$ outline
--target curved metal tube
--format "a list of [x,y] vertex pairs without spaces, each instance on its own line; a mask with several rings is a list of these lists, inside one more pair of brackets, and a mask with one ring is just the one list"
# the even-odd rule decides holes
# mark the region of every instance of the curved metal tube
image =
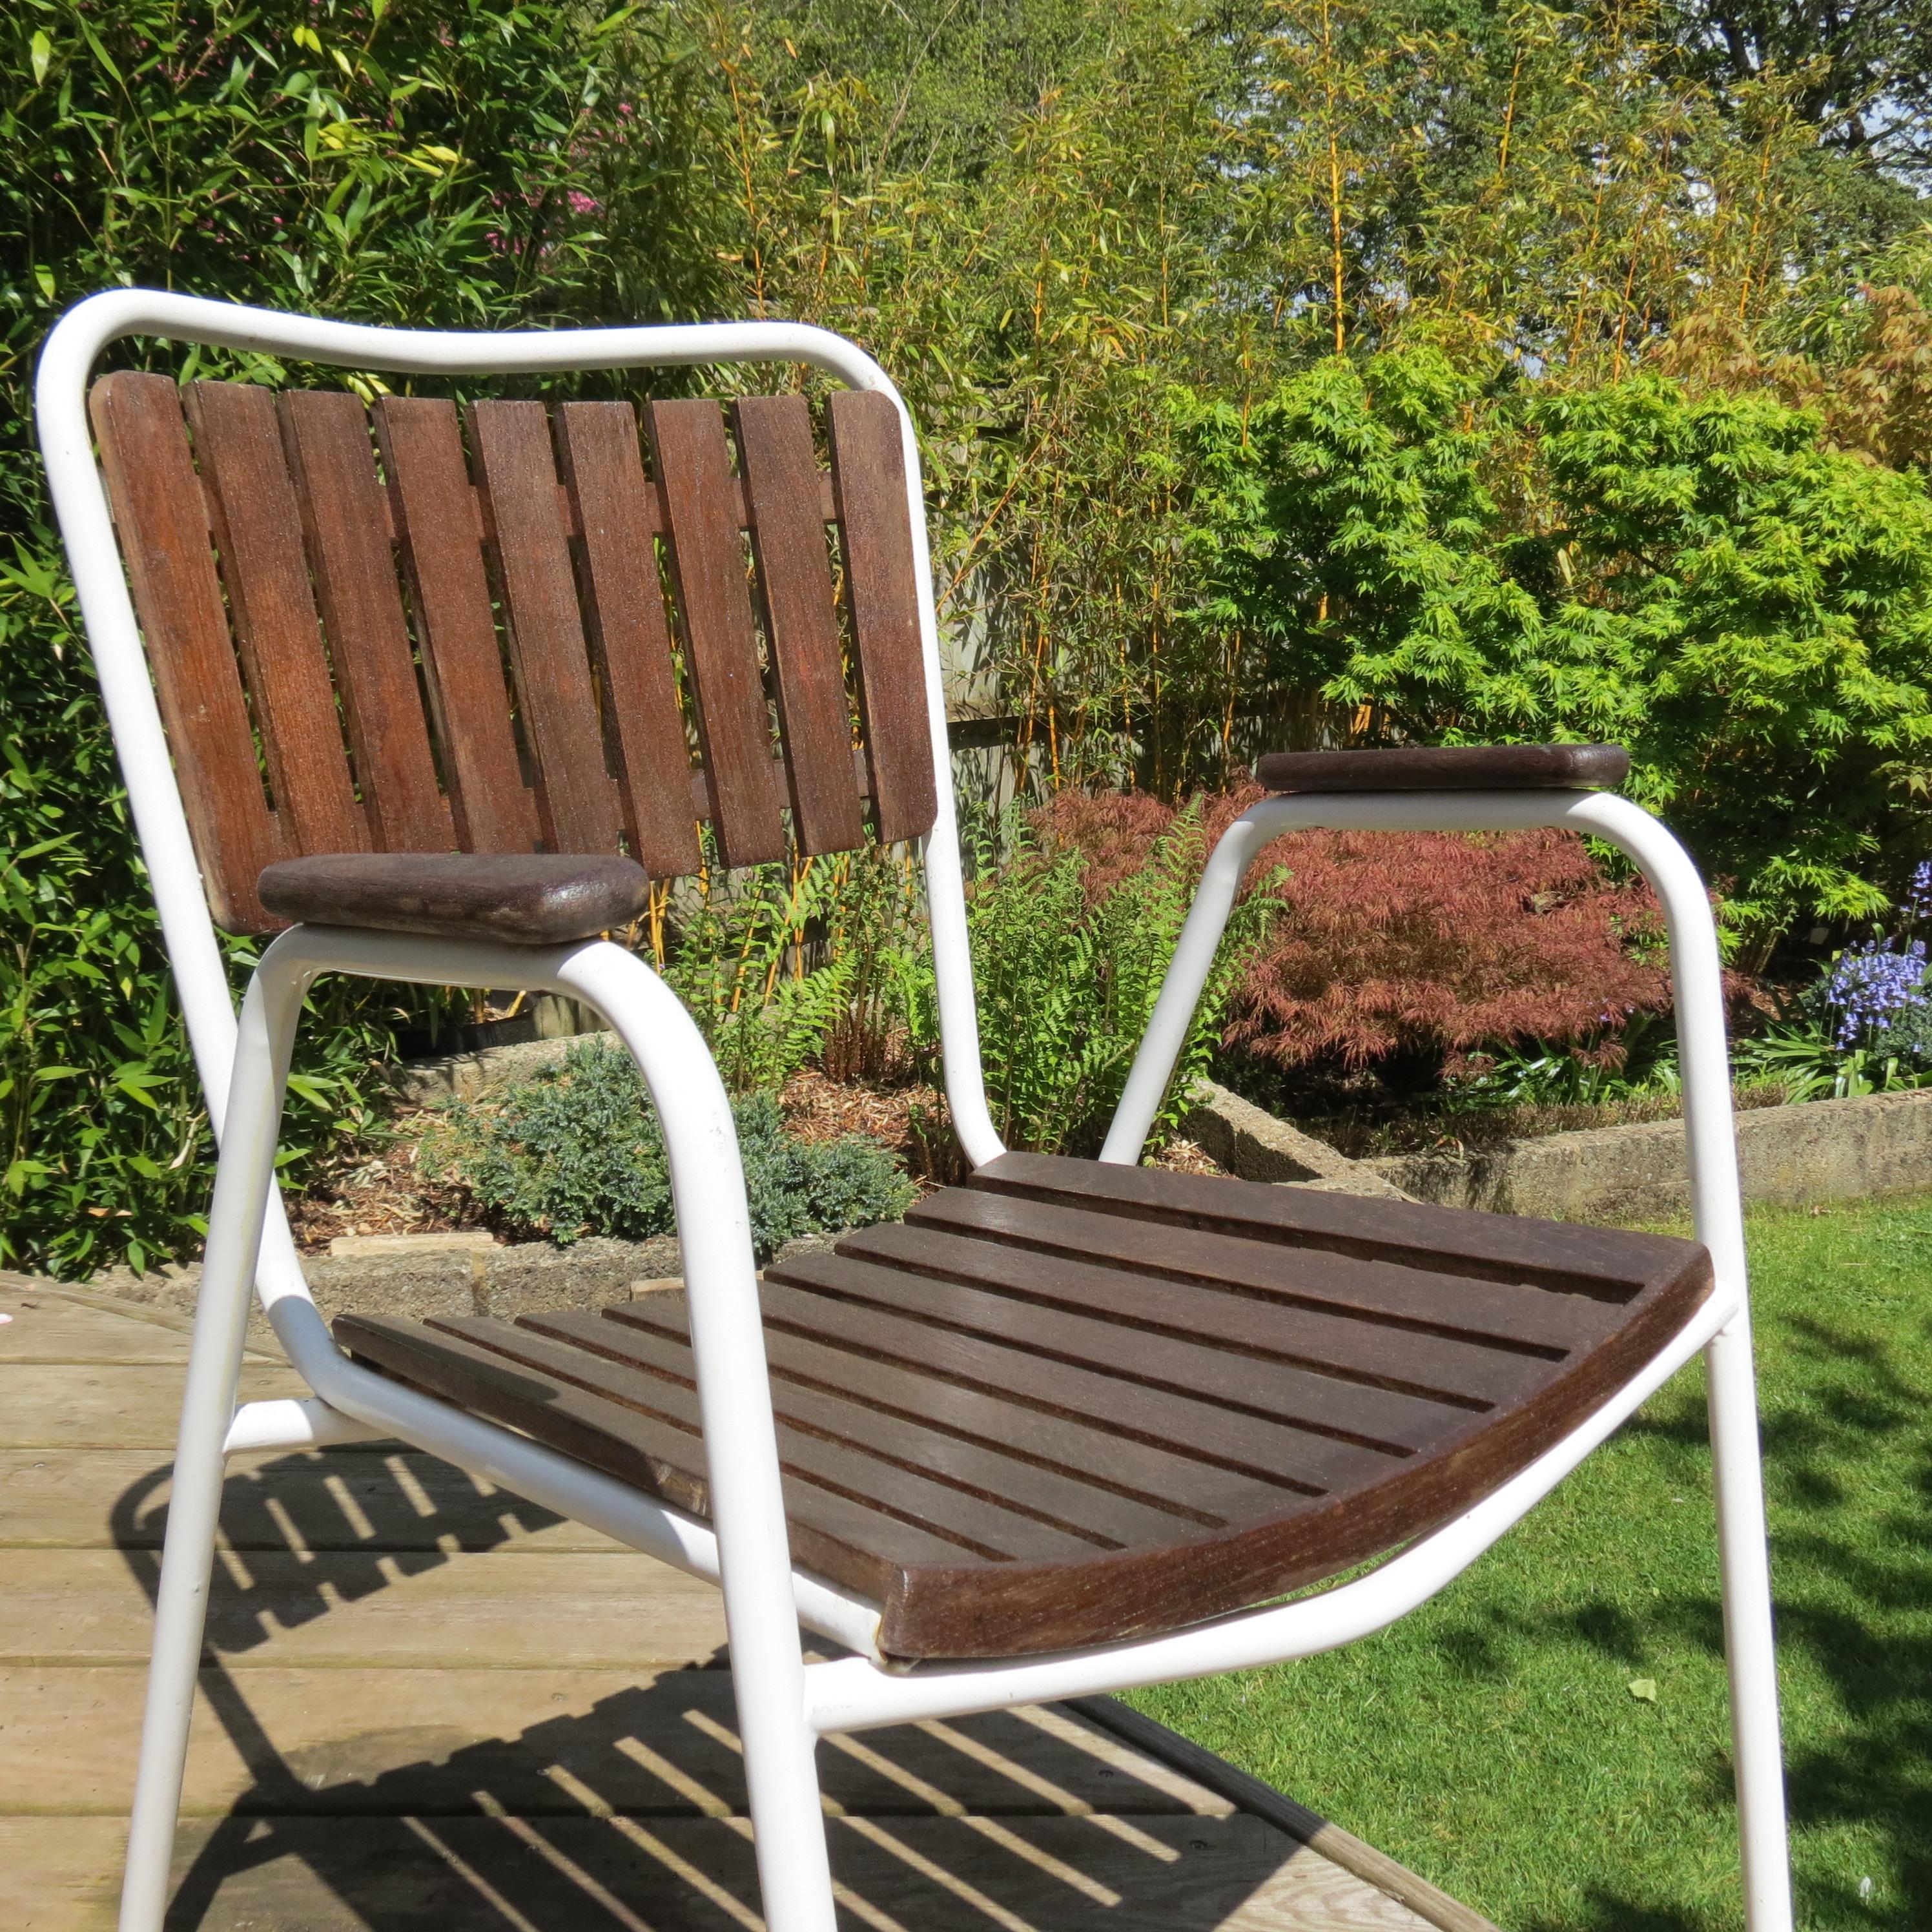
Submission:
[[[363,369],[422,374],[494,374],[747,362],[802,362],[851,387],[886,394],[899,413],[920,615],[930,742],[939,773],[950,776],[944,689],[917,442],[909,414],[886,372],[856,345],[825,329],[789,322],[722,322],[588,329],[470,332],[394,329],[332,321],[140,288],[103,292],[76,304],[48,335],[36,376],[36,416],[52,498],[63,536],[202,1082],[218,1138],[223,1129],[236,1023],[228,980],[207,906],[89,435],[85,401],[88,376],[105,348],[124,337],[147,334]],[[968,1156],[978,1166],[1003,1150],[986,1105],[966,929],[961,855],[952,786],[944,782],[922,857],[934,938],[949,1106]]]
[[[1277,795],[1262,801],[1230,826],[1212,854],[1100,1158],[1133,1164],[1163,1096],[1243,880],[1263,847],[1286,831],[1310,828],[1448,831],[1564,827],[1604,838],[1630,856],[1654,888],[1666,916],[1680,1048],[1685,1134],[1695,1233],[1712,1255],[1716,1280],[1712,1303],[1730,1312],[1706,1348],[1734,1747],[1737,1762],[1748,1918],[1751,1932],[1786,1932],[1792,1912],[1760,1442],[1720,959],[1706,890],[1684,848],[1660,823],[1624,796],[1594,790]],[[1400,1572],[1405,1557],[1337,1598]]]
[[[290,1053],[303,998],[317,973],[328,970],[421,982],[550,988],[585,1000],[604,1015],[633,1054],[662,1119],[683,1255],[718,1573],[732,1649],[761,1885],[772,1922],[791,1932],[832,1932],[829,1876],[804,1693],[794,1592],[743,1177],[728,1098],[695,1023],[660,978],[636,957],[607,942],[532,950],[320,927],[296,927],[267,949],[243,1000],[232,1074],[230,1119],[218,1174],[177,1456],[122,1910],[123,1932],[149,1932],[161,1922],[212,1547],[251,1282],[294,1365],[329,1406],[363,1424],[387,1428],[543,1501],[544,1457],[496,1453],[516,1438],[352,1365],[336,1348],[312,1302],[271,1188]],[[623,1487],[580,1472],[568,1498],[570,1514],[596,1522],[598,1490]],[[704,1568],[696,1540],[665,1551],[688,1568]],[[679,1519],[660,1510],[655,1532],[675,1546]]]

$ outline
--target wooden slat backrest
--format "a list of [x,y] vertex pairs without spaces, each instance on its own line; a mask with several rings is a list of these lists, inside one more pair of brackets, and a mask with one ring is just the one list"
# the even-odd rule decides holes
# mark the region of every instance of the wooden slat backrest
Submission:
[[832,469],[866,723],[866,751],[879,836],[887,842],[916,837],[931,825],[936,812],[935,778],[928,749],[925,680],[908,672],[920,660],[919,607],[912,535],[905,512],[906,478],[898,414],[887,398],[875,393],[838,392],[829,404]]
[[285,392],[280,400],[284,441],[304,518],[307,552],[338,676],[343,712],[376,849],[447,850],[455,843],[451,812],[440,791],[393,554],[388,499],[376,470],[366,412],[359,399],[346,392]]
[[850,750],[850,709],[842,676],[840,644],[808,409],[803,396],[782,395],[740,399],[734,413],[755,548],[766,634],[773,654],[783,728],[791,754],[788,762],[794,820],[806,841],[823,849],[850,848],[862,840],[863,821]]
[[654,556],[654,532],[662,521],[656,493],[644,477],[634,413],[627,404],[599,402],[566,404],[559,412],[560,449],[580,537],[580,581],[588,633],[607,699],[606,734],[612,740],[632,854],[655,877],[674,877],[696,871],[701,857],[688,790],[662,782],[662,774],[687,768],[688,759],[663,599],[656,570],[643,565]]
[[498,566],[521,714],[540,779],[537,790],[544,841],[554,850],[568,852],[608,851],[618,843],[619,816],[615,787],[598,754],[602,734],[545,408],[536,401],[484,401],[470,410],[470,442],[478,458],[486,521]]
[[666,516],[671,570],[682,622],[687,673],[694,688],[699,740],[710,790],[712,827],[728,864],[743,865],[778,859],[785,853],[785,836],[772,766],[770,718],[746,584],[739,514],[733,508],[730,458],[718,404],[701,398],[650,404],[648,416],[650,439]]
[[232,644],[211,542],[208,512],[195,470],[177,386],[160,374],[121,372],[102,378],[91,392],[91,408],[137,615],[148,643],[160,707],[177,766],[185,812],[203,870],[212,917],[230,930],[257,931],[272,925],[255,895],[254,882],[263,866],[287,855],[281,826],[263,794],[248,706]]
[[483,522],[470,480],[455,405],[438,400],[387,397],[379,401],[375,418],[412,596],[430,700],[441,746],[458,842],[464,850],[482,852],[530,851],[539,842],[538,812],[524,779],[483,550]]
[[290,392],[119,373],[96,384],[90,402],[114,514],[214,917],[232,930],[273,928],[254,892],[260,868],[278,857],[345,850],[607,851],[623,845],[659,879],[696,870],[705,818],[728,866],[920,836],[936,814],[916,581],[897,410],[885,397],[840,392],[827,412],[831,474],[819,468],[811,407],[800,394],[743,398],[726,415],[707,399],[653,403],[640,416],[626,403],[476,402],[382,396],[371,413],[348,392]]
[[254,703],[254,718],[287,841],[296,850],[366,850],[369,837],[345,752],[304,550],[300,512],[284,454],[274,394],[256,386],[195,382],[184,395],[234,630]]

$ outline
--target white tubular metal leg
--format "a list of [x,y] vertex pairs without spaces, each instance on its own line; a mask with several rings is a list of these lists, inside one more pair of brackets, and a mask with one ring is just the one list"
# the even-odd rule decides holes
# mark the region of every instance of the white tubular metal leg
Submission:
[[1566,827],[1606,839],[1632,857],[1656,891],[1666,919],[1682,1066],[1686,1138],[1695,1232],[1713,1257],[1717,1299],[1736,1310],[1706,1348],[1747,1923],[1750,1932],[1789,1932],[1792,1920],[1766,1517],[1720,957],[1706,891],[1687,854],[1662,825],[1627,798],[1601,791],[1280,795],[1262,801],[1231,826],[1214,851],[1103,1149],[1103,1161],[1136,1162],[1170,1078],[1243,880],[1262,848],[1283,832],[1309,828],[1442,831]]
[[[636,957],[608,944],[577,952],[560,976],[566,987],[609,1018],[646,1073],[669,1157],[686,1280],[712,1504],[764,1915],[771,1932],[835,1932],[835,1910],[814,1754],[816,1739],[806,1719],[804,1667],[792,1594],[790,1561],[744,1181],[729,1104],[721,1079],[694,1022],[664,983]],[[682,1039],[684,1066],[674,1081],[651,1077],[673,1029]]]
[[119,1918],[120,1932],[160,1932],[166,1906],[190,1723],[198,1677],[226,1451],[267,1196],[272,1178],[292,1018],[306,985],[306,976],[280,988],[289,1024],[268,1008],[275,987],[257,977],[243,1004],[233,1072],[233,1103],[214,1196],[174,1466],[156,1609],[156,1621]]
[[[663,1124],[685,1264],[715,1533],[766,1919],[772,1932],[835,1932],[834,1907],[810,1728],[742,1174],[728,1101],[701,1036],[674,995],[640,960],[607,943],[532,950],[311,928],[286,934],[266,952],[244,1002],[184,1416],[120,1932],[160,1932],[211,1558],[250,1285],[261,1272],[264,1303],[298,1368],[321,1390],[357,1409],[353,1384],[364,1377],[336,1354],[292,1262],[271,1187],[290,1048],[305,988],[322,969],[436,982],[548,988],[592,1004],[616,1029],[636,1057]],[[485,1446],[457,1460],[490,1467],[488,1442],[502,1434],[421,1397],[394,1402],[399,1433],[448,1447],[443,1432],[408,1427],[412,1409],[441,1417]],[[262,1256],[264,1218],[277,1238]],[[314,1420],[340,1436],[328,1411]]]

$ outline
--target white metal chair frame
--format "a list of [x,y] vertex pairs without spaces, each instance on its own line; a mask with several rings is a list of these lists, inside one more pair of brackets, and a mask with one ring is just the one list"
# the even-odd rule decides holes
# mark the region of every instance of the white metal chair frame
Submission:
[[[1292,829],[1453,830],[1562,826],[1607,839],[1636,861],[1665,909],[1682,1049],[1685,1126],[1696,1230],[1714,1265],[1714,1292],[1663,1353],[1568,1437],[1466,1513],[1352,1582],[1169,1634],[1016,1662],[893,1667],[877,1648],[877,1608],[790,1563],[742,1174],[726,1093],[693,1021],[650,966],[608,940],[529,948],[319,926],[296,927],[268,947],[236,1015],[88,434],[85,388],[100,352],[127,336],[163,338],[371,370],[449,375],[754,362],[802,364],[894,400],[903,425],[939,814],[924,848],[949,1102],[965,1152],[976,1167],[1003,1152],[983,1093],[920,468],[912,424],[886,374],[854,344],[819,328],[776,322],[490,334],[390,331],[133,289],[97,295],[69,312],[48,338],[38,376],[38,425],[51,488],[220,1154],[177,1450],[121,1915],[120,1932],[160,1932],[227,1455],[394,1436],[722,1587],[765,1916],[774,1932],[834,1932],[835,1912],[813,1753],[818,1736],[1171,1681],[1310,1656],[1377,1631],[1430,1599],[1488,1548],[1700,1349],[1707,1361],[1747,1923],[1750,1932],[1788,1932],[1792,1925],[1758,1429],[1719,955],[1706,890],[1686,853],[1659,823],[1623,796],[1582,790],[1272,796],[1236,820],[1214,851],[1101,1159],[1137,1162],[1243,877],[1263,845]],[[325,971],[420,982],[556,991],[595,1007],[632,1051],[663,1120],[687,1284],[713,1511],[710,1523],[353,1363],[338,1349],[310,1297],[272,1178],[290,1044],[308,986]],[[250,1283],[311,1399],[235,1404]],[[854,1654],[806,1664],[800,1624]]]

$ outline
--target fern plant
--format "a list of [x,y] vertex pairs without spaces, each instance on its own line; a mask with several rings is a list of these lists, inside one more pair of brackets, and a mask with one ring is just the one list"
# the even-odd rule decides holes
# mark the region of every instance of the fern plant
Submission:
[[836,953],[815,967],[806,965],[807,934],[824,919],[836,897],[836,869],[824,860],[805,857],[790,867],[772,864],[750,869],[727,884],[714,868],[700,875],[695,902],[681,924],[664,975],[703,1031],[728,1090],[740,1095],[777,1089],[818,1052],[846,1004],[854,974],[852,963]]
[[[1100,1144],[1154,1006],[1205,861],[1206,842],[1198,806],[1180,814],[1151,844],[1144,864],[1108,884],[1093,886],[1087,859],[1076,845],[1053,842],[1016,812],[973,840],[976,880],[969,891],[968,910],[986,1090],[994,1121],[1008,1144],[1038,1151],[1091,1153]],[[1156,1145],[1176,1130],[1188,1089],[1209,1067],[1235,982],[1265,933],[1274,908],[1265,895],[1253,894],[1238,906],[1189,1031],[1151,1136]],[[928,952],[901,962],[907,1024],[928,1057],[937,1052],[938,1030]]]

